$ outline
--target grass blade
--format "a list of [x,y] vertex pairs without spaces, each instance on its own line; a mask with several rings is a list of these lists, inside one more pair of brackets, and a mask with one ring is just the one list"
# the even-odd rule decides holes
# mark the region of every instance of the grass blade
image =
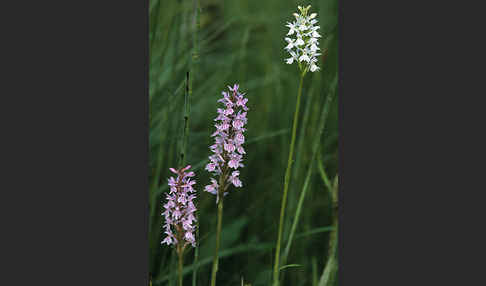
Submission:
[[287,264],[289,265],[285,265],[279,268],[279,272],[280,271],[287,268],[294,267],[300,267],[303,265],[297,264]]

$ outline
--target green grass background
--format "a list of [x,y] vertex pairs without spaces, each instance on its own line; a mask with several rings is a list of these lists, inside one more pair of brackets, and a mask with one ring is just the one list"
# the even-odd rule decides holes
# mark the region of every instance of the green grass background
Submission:
[[163,238],[161,209],[164,202],[170,167],[177,167],[181,145],[187,72],[189,72],[190,104],[189,134],[187,143],[186,160],[196,171],[199,224],[197,263],[194,248],[186,252],[184,263],[184,285],[209,285],[215,240],[216,218],[215,196],[202,191],[209,182],[209,173],[204,169],[213,139],[209,136],[214,130],[217,102],[226,86],[238,83],[249,99],[246,152],[240,177],[244,188],[231,188],[225,202],[217,285],[241,285],[241,280],[254,286],[270,285],[285,171],[290,141],[290,132],[299,82],[299,72],[296,64],[288,65],[283,62],[288,55],[283,48],[286,44],[284,38],[288,30],[284,25],[293,19],[292,13],[297,12],[297,5],[312,5],[311,12],[317,12],[323,38],[320,42],[321,49],[326,52],[319,59],[320,72],[305,75],[293,169],[286,213],[282,252],[288,237],[308,168],[312,171],[298,226],[286,264],[298,264],[281,271],[282,285],[317,285],[328,257],[329,227],[332,223],[332,203],[322,170],[326,173],[329,180],[333,181],[338,172],[338,124],[337,107],[339,96],[334,96],[319,145],[318,160],[311,166],[312,144],[316,139],[320,116],[328,97],[337,93],[338,47],[337,0],[305,1],[259,0],[185,0],[150,0],[149,47],[150,51],[149,114],[150,133],[149,248],[149,270],[153,285],[175,285],[176,255],[172,249],[159,243]]

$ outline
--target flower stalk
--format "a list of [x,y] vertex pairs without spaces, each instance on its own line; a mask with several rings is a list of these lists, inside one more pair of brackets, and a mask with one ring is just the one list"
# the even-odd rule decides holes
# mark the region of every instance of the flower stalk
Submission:
[[183,274],[182,276],[183,262],[183,249],[181,250],[178,249],[178,281],[178,285],[180,286],[184,285],[182,284],[182,280]]
[[218,202],[217,226],[216,241],[215,252],[213,260],[212,274],[211,277],[211,286],[215,286],[216,284],[216,276],[218,268],[219,252],[220,240],[222,224],[223,204],[224,199],[221,197]]
[[196,208],[192,200],[196,197],[195,191],[192,187],[196,182],[190,178],[195,176],[195,172],[186,172],[192,167],[189,165],[178,170],[170,167],[170,171],[177,175],[177,178],[171,177],[167,180],[171,190],[166,195],[167,203],[164,205],[165,211],[161,214],[165,216],[165,223],[164,225],[166,237],[161,244],[173,245],[178,256],[178,285],[182,286],[182,272],[184,251],[188,245],[195,246],[196,242],[194,234],[195,229],[194,222],[196,222],[194,215]]
[[284,49],[288,51],[291,57],[284,60],[288,64],[292,64],[295,60],[298,64],[300,72],[300,80],[296,104],[293,121],[290,147],[286,171],[284,181],[284,188],[282,198],[279,223],[278,234],[275,255],[275,259],[273,271],[273,286],[279,286],[279,274],[280,252],[285,213],[289,185],[292,171],[293,157],[296,135],[298,124],[300,104],[302,93],[303,81],[305,76],[308,71],[315,72],[320,69],[317,65],[317,56],[322,55],[317,51],[320,50],[318,39],[322,36],[316,31],[320,28],[317,24],[316,13],[309,14],[308,12],[311,6],[304,7],[298,6],[300,14],[294,13],[295,21],[286,25],[289,29],[287,36],[295,35],[296,39],[286,37],[285,40],[288,44]]
[[[209,156],[210,162],[206,165],[206,169],[219,179],[211,178],[211,184],[204,187],[206,191],[216,196],[216,202],[218,207],[217,218],[216,244],[211,277],[211,286],[215,286],[218,267],[219,251],[223,211],[223,202],[224,196],[228,194],[227,190],[231,184],[236,187],[242,187],[242,183],[239,178],[240,173],[237,169],[244,166],[242,163],[243,154],[247,154],[242,145],[245,141],[243,133],[247,130],[243,127],[247,122],[246,116],[248,109],[246,106],[247,100],[242,93],[238,91],[239,86],[236,83],[233,87],[229,87],[229,92],[223,91],[223,98],[217,101],[225,105],[225,109],[217,108],[218,114],[215,121],[219,122],[215,126],[217,130],[210,136],[215,137],[215,144],[209,146],[214,155]],[[230,173],[230,169],[236,169]]]
[[281,243],[284,221],[284,220],[288,190],[293,161],[293,155],[295,143],[296,133],[298,123],[300,104],[301,97],[302,93],[302,89],[305,73],[302,73],[301,75],[297,98],[296,107],[294,114],[290,147],[286,171],[284,181],[284,187],[282,199],[280,215],[278,233],[273,274],[274,286],[278,285],[279,281],[279,263]]

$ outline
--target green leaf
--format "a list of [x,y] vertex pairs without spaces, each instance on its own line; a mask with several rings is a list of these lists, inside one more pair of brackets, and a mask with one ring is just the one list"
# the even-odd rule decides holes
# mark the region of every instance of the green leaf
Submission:
[[279,268],[279,272],[280,271],[284,269],[294,267],[299,267],[303,265],[297,264],[289,264],[284,266],[283,266]]

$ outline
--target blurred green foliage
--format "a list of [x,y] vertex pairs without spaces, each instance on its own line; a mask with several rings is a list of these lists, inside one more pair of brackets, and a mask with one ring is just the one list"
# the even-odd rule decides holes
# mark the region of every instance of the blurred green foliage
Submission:
[[[238,83],[249,100],[246,152],[240,178],[244,188],[231,188],[225,202],[218,274],[218,285],[241,285],[242,281],[253,286],[270,285],[283,184],[290,139],[290,131],[299,81],[298,65],[286,65],[283,59],[289,56],[283,48],[286,44],[284,38],[288,30],[284,25],[293,19],[292,13],[297,11],[297,5],[312,5],[311,12],[317,12],[323,38],[320,44],[323,54],[320,58],[321,71],[305,77],[296,146],[294,170],[289,191],[283,239],[285,246],[311,157],[319,119],[328,95],[338,92],[336,85],[338,64],[337,11],[337,0],[306,1],[256,0],[227,1],[205,0],[150,0],[149,47],[150,51],[149,92],[150,151],[149,230],[149,269],[153,285],[175,285],[176,263],[174,250],[159,243],[163,238],[161,211],[167,189],[168,167],[177,167],[181,145],[187,72],[189,72],[190,101],[191,105],[186,156],[186,162],[195,168],[199,223],[197,276],[193,282],[195,249],[185,252],[184,285],[209,285],[215,240],[216,216],[215,197],[203,191],[205,185],[209,183],[209,174],[204,168],[213,139],[209,136],[214,130],[217,102],[226,86]],[[316,285],[328,259],[329,247],[329,233],[332,222],[332,203],[327,180],[332,182],[338,173],[338,134],[337,105],[339,96],[332,101],[319,149],[319,164],[314,164],[311,179],[294,239],[285,268],[281,270],[282,285]]]

